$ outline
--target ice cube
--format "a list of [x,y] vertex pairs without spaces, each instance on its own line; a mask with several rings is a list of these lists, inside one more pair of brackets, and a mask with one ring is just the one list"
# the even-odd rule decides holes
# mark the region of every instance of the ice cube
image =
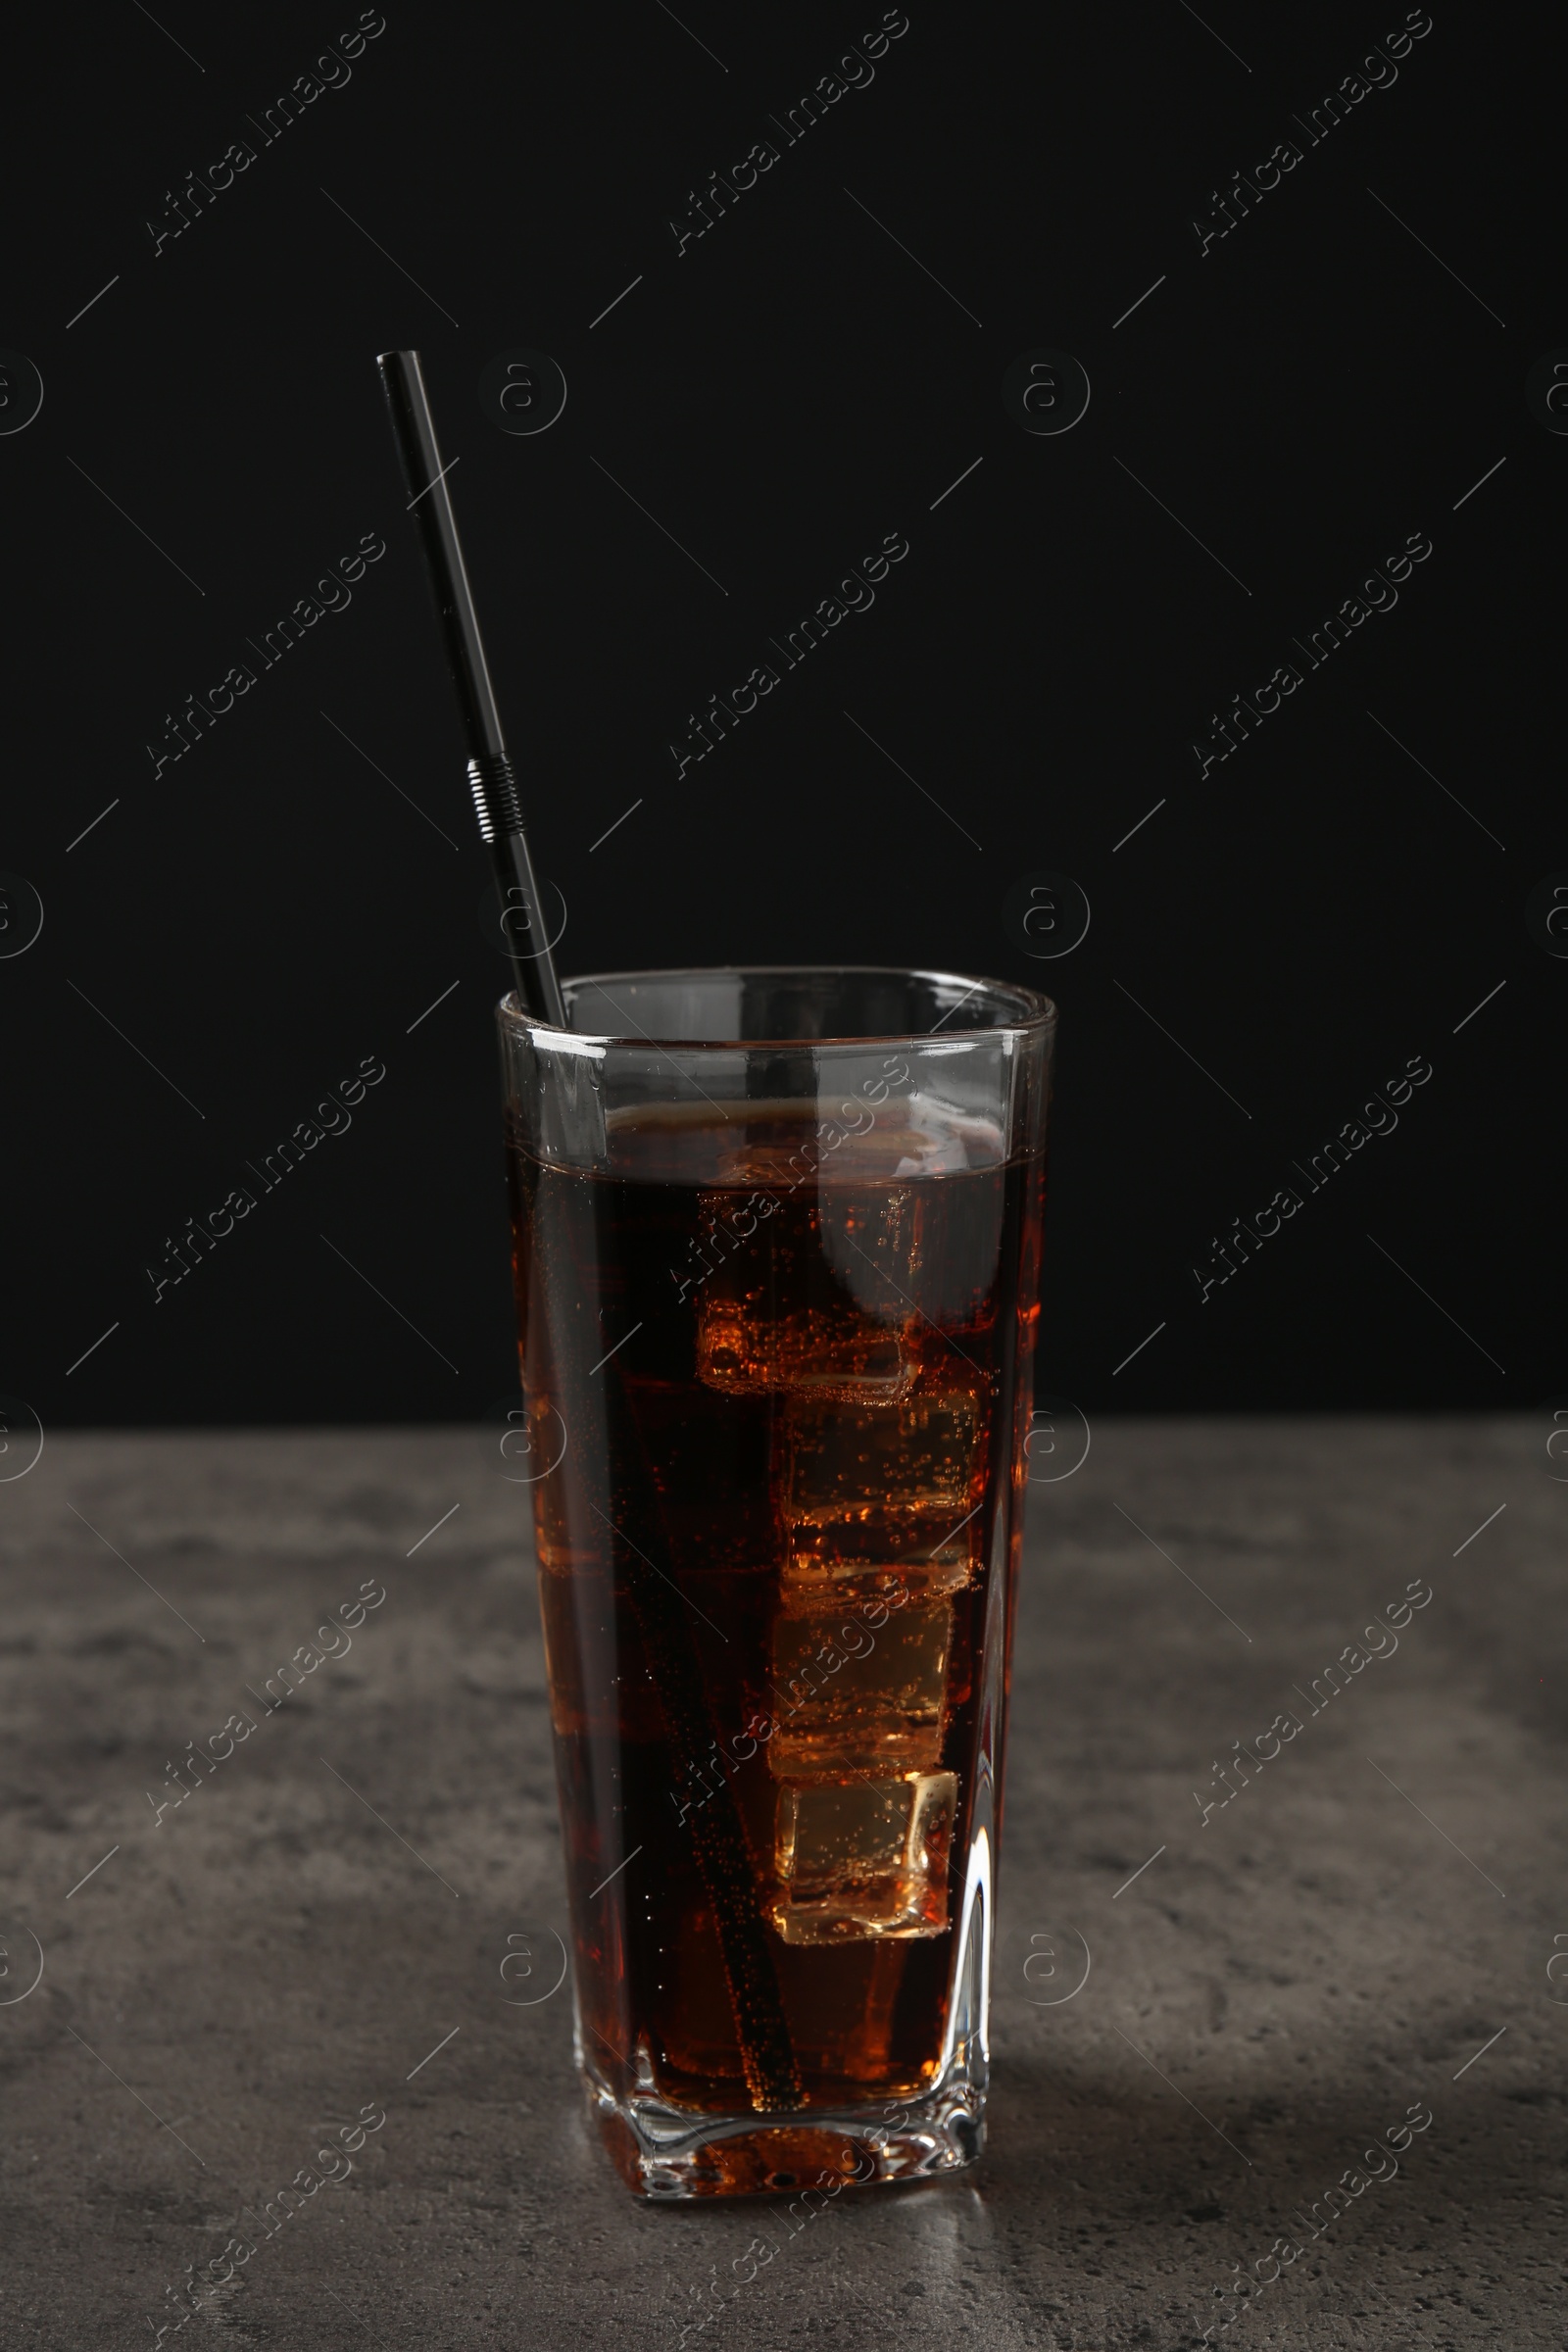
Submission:
[[706,1384],[729,1395],[782,1390],[838,1398],[888,1399],[906,1392],[912,1374],[905,1335],[914,1316],[910,1289],[913,1216],[906,1188],[858,1188],[843,1197],[803,1191],[791,1197],[717,1189],[698,1195],[701,1237],[691,1242],[687,1279],[695,1285],[697,1373]]
[[917,1259],[917,1215],[910,1187],[901,1185],[885,1189],[857,1185],[821,1187],[816,1201],[816,1227],[822,1252],[845,1289],[867,1316],[883,1324],[900,1324],[916,1311],[914,1295]]
[[772,1919],[786,1944],[819,1944],[865,1938],[933,1936],[948,1926],[948,1869],[957,1786],[954,1773],[910,1773],[898,1778],[786,1784],[779,1794],[776,1860],[783,1890],[772,1906]]
[[905,1605],[875,1630],[855,1618],[841,1625],[834,1617],[777,1616],[772,1637],[772,1670],[777,1713],[768,1754],[772,1773],[785,1780],[808,1771],[837,1773],[935,1767],[941,1756],[947,1665],[953,1635],[953,1603],[940,1600]]
[[934,1595],[968,1584],[979,1556],[979,1513],[986,1469],[980,1400],[969,1391],[949,1391],[876,1404],[792,1397],[786,1416],[788,1450],[782,1512],[786,1543],[783,1584],[790,1606],[819,1606],[825,1593],[860,1587],[879,1570],[897,1569],[906,1590]]
[[760,1286],[739,1297],[703,1295],[697,1308],[696,1361],[699,1379],[722,1393],[742,1396],[776,1390],[833,1399],[894,1399],[908,1389],[912,1369],[900,1333],[868,1325],[850,1307],[770,1312],[766,1293]]

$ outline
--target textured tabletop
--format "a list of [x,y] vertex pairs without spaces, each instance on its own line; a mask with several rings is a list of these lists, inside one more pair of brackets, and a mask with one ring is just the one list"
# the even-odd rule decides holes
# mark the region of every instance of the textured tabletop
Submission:
[[[1102,2347],[1361,2346],[1561,2345],[1568,2146],[1568,1981],[1564,1793],[1563,1541],[1568,1499],[1524,1422],[1103,1422],[1080,1470],[1033,1489],[1013,1689],[987,2155],[954,2181],[846,2194],[792,2219],[776,2199],[651,2208],[628,2196],[590,2131],[571,2071],[568,1991],[555,1987],[564,1922],[537,1610],[522,1496],[466,1432],[50,1439],[34,1470],[0,1487],[3,1877],[0,2344],[149,2348],[184,2282],[234,2267],[234,2283],[189,2330],[286,2346],[504,2346],[861,2344]],[[230,1749],[177,1805],[180,1758]],[[307,1644],[320,1661],[285,1700],[277,1670]]]

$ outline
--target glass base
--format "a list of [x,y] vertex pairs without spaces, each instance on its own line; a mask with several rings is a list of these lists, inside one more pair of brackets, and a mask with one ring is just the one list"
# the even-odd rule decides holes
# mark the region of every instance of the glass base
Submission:
[[835,2195],[845,2186],[929,2178],[960,2170],[976,2160],[984,2148],[988,2064],[989,1927],[989,1838],[982,1833],[973,1855],[944,2059],[937,2079],[909,2097],[808,2109],[778,2115],[703,2113],[675,2105],[649,2088],[617,2092],[577,2032],[577,2057],[590,2104],[612,2159],[632,2191],[655,2201],[732,2195]]
[[583,2070],[589,2102],[610,2154],[630,2188],[651,2200],[680,2200],[728,2195],[836,2193],[845,2186],[934,2177],[959,2170],[976,2160],[984,2146],[985,2070],[976,2043],[961,2044],[940,2084],[906,2100],[810,2110],[788,2117],[702,2114],[650,2096],[618,2096],[589,2063]]

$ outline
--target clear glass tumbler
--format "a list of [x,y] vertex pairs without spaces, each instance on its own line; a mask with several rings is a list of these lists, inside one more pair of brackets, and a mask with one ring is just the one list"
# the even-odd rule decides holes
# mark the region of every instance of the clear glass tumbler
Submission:
[[1054,1006],[1024,989],[945,974],[852,968],[622,973],[565,982],[569,1032],[500,1006],[522,1384],[533,1458],[537,1554],[572,1931],[578,2061],[612,2156],[640,2194],[680,2198],[937,2174],[970,2162],[982,2145],[996,1842],[1036,1322]]

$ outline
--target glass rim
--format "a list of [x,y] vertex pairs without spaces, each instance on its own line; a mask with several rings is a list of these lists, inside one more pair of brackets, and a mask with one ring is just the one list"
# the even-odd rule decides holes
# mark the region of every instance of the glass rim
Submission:
[[[717,965],[636,968],[569,975],[561,982],[563,992],[616,983],[724,979],[864,978],[926,982],[966,992],[959,1002],[983,990],[1018,1004],[1020,1016],[987,1023],[984,1028],[952,1032],[952,1038],[1053,1035],[1058,1022],[1054,1001],[1021,984],[986,976],[916,967],[842,964]],[[631,1050],[652,1047],[690,1054],[724,1054],[789,1047],[803,1052],[832,1046],[919,1048],[938,1038],[939,1032],[884,1031],[831,1035],[709,1039],[587,1032],[562,1027],[525,1012],[512,990],[498,1002],[497,1016],[516,1030],[583,1045]]]

